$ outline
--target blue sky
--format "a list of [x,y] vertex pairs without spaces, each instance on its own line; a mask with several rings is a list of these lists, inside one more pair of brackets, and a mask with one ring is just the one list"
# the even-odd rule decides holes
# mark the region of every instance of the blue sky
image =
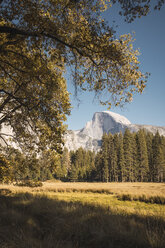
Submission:
[[[141,70],[144,72],[150,72],[151,74],[147,82],[147,86],[142,94],[134,95],[133,102],[125,105],[124,108],[114,107],[110,110],[112,111],[125,116],[127,118],[134,124],[147,124],[161,126],[165,126],[165,7],[164,5],[160,11],[153,11],[148,15],[140,19],[136,19],[133,23],[129,24],[124,22],[124,19],[117,14],[117,8],[110,9],[104,14],[110,25],[112,24],[112,20],[115,19],[118,26],[117,31],[117,35],[135,32],[135,38],[134,47],[140,49],[141,54],[139,58],[141,65]],[[105,106],[101,106],[98,101],[93,99],[95,95],[86,92],[79,94],[80,104],[74,97],[74,89],[68,79],[68,90],[72,93],[71,98],[71,103],[73,108],[69,117],[66,123],[69,129],[75,130],[80,129],[84,126],[87,121],[91,120],[94,113],[107,110]]]

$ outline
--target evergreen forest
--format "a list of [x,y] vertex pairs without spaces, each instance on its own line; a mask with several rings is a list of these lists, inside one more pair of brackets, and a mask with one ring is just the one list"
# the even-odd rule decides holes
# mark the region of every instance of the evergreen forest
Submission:
[[120,133],[112,135],[111,133],[107,134],[105,133],[102,138],[102,145],[100,151],[96,153],[91,151],[86,150],[81,147],[78,150],[69,152],[65,147],[61,156],[48,151],[44,152],[39,156],[35,153],[27,155],[11,147],[6,153],[1,153],[0,160],[1,164],[0,169],[0,182],[8,182],[12,181],[17,182],[29,180],[35,181],[35,182],[48,180],[54,178],[58,180],[76,182],[74,181],[103,182],[165,182],[165,137],[160,135],[157,131],[155,135],[142,129],[135,133],[131,133],[127,128],[124,134]]

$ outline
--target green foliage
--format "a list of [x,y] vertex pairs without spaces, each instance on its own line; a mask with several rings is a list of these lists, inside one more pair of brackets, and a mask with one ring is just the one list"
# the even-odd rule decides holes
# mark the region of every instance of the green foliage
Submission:
[[8,183],[12,181],[12,175],[11,166],[8,160],[1,154],[0,155],[0,183]]
[[143,182],[148,181],[161,182],[165,182],[165,139],[158,134],[154,135],[148,132],[147,133],[143,130],[140,130],[136,133],[131,133],[127,128],[123,136],[122,133],[113,135],[111,134],[104,134],[102,140],[102,147],[100,152],[96,156],[96,170],[97,170],[95,179],[102,181],[115,181],[134,182],[138,181]]
[[2,182],[8,182],[12,179],[19,184],[26,184],[28,181],[33,182],[43,181],[55,178],[64,181],[70,181],[74,182],[79,181],[83,182],[86,181],[90,182],[94,181],[111,182],[165,182],[165,138],[157,133],[154,135],[141,129],[136,133],[132,133],[126,129],[125,133],[113,134],[104,134],[102,140],[102,146],[100,151],[96,155],[94,152],[85,150],[82,147],[75,151],[69,151],[65,147],[61,156],[54,151],[46,150],[38,156],[36,153],[26,154],[14,148],[8,148],[4,156],[1,156],[0,178]]
[[39,163],[38,165],[40,169],[40,180],[44,181],[50,179],[52,179],[54,176],[60,163],[60,155],[54,150],[50,150],[50,149],[42,152],[39,157]]
[[127,128],[124,134],[123,140],[124,150],[124,158],[125,162],[123,170],[123,181],[134,181],[134,163],[133,152],[133,148],[134,138],[131,132],[130,132]]
[[153,153],[152,148],[153,138],[153,134],[151,133],[147,133],[146,137],[147,153],[148,157],[149,173],[149,181],[153,181],[152,177],[153,175]]
[[148,177],[149,169],[148,160],[147,147],[145,135],[145,131],[143,130],[139,130],[137,134],[136,133],[137,139],[137,157],[138,155],[137,160],[138,172],[139,180],[137,181],[147,181]]
[[163,5],[165,2],[164,0],[155,0],[153,5],[153,1],[149,0],[133,0],[135,1],[127,0],[122,0],[116,1],[118,0],[112,0],[113,3],[119,2],[120,5],[122,10],[118,13],[121,13],[119,14],[125,17],[125,21],[129,22],[129,23],[135,20],[137,17],[140,18],[143,16],[146,16],[153,8],[156,10],[160,10]]
[[54,151],[47,150],[38,156],[36,153],[27,154],[23,154],[20,150],[12,148],[8,148],[5,152],[5,156],[10,163],[10,170],[12,175],[13,181],[20,185],[24,184],[26,185],[29,181],[29,186],[32,181],[32,184],[37,184],[37,182],[52,179],[54,175],[59,162],[59,155]]
[[[130,34],[122,35],[117,38],[112,27],[108,26],[102,16],[102,12],[111,6],[110,0],[90,0],[70,1],[63,0],[59,1],[55,0],[42,1],[24,0],[7,0],[5,1],[0,1],[0,101],[0,125],[4,124],[9,125],[12,129],[14,141],[29,149],[55,149],[58,153],[62,152],[63,136],[66,128],[63,123],[70,112],[69,94],[67,88],[65,77],[67,68],[71,76],[77,93],[77,89],[93,91],[100,97],[100,102],[109,106],[112,104],[118,105],[122,105],[126,102],[132,101],[133,94],[137,92],[141,93],[145,87],[147,76],[140,71],[138,58],[139,51],[133,49],[133,38]],[[99,93],[107,93],[107,99],[102,100]],[[0,138],[4,141],[5,134],[0,133]]]
[[61,164],[58,165],[57,170],[55,174],[56,178],[67,181],[67,180],[74,181],[91,181],[114,182],[146,182],[150,181],[159,182],[165,182],[165,139],[158,134],[154,135],[148,132],[147,133],[143,130],[140,130],[136,133],[132,133],[126,128],[124,135],[122,133],[111,135],[113,134],[104,134],[102,138],[102,146],[100,151],[96,154],[90,151],[87,151],[80,147],[76,152],[71,151],[70,154],[65,148],[61,160]]
[[164,171],[165,165],[164,158],[165,160],[164,154],[162,148],[162,141],[161,143],[162,138],[160,136],[158,132],[157,132],[153,139],[152,146],[153,153],[152,162],[152,168],[153,172],[152,175],[152,180],[155,181],[163,181],[164,179]]
[[108,134],[104,133],[106,134],[103,134],[102,141],[102,148],[103,146],[102,153],[102,157],[103,165],[102,169],[103,171],[102,176],[103,174],[103,181],[108,182],[109,180],[109,170],[108,155],[108,144],[109,146],[108,142],[109,144],[108,139]]
[[71,170],[69,174],[69,179],[71,182],[75,182],[78,181],[78,170],[73,164]]
[[123,143],[123,136],[121,132],[120,131],[119,138],[119,143],[117,155],[118,155],[118,181],[123,181],[124,166],[125,164],[124,150]]
[[[113,104],[117,106],[133,100],[133,94],[137,92],[141,93],[145,87],[148,74],[144,74],[140,71],[138,58],[139,51],[133,49],[133,38],[130,34],[126,34],[116,37],[114,28],[107,25],[106,20],[103,19],[102,12],[110,8],[112,4],[119,3],[121,7],[120,14],[125,16],[127,22],[133,21],[136,17],[140,17],[148,14],[152,5],[150,0],[137,0],[133,1],[127,0],[81,0],[75,1],[67,0],[53,0],[44,1],[22,0],[6,0],[0,2],[0,117],[0,127],[4,124],[10,127],[12,131],[11,137],[1,132],[0,138],[4,143],[8,142],[8,137],[21,146],[28,150],[35,149],[40,150],[53,149],[60,153],[62,152],[63,137],[66,127],[63,123],[70,112],[71,107],[65,77],[66,69],[71,74],[76,93],[79,89],[84,90],[94,91],[99,98],[101,103],[109,107]],[[155,9],[160,9],[164,3],[164,0],[156,0]],[[128,175],[124,175],[123,180],[128,180]],[[100,97],[102,92],[104,100]]]

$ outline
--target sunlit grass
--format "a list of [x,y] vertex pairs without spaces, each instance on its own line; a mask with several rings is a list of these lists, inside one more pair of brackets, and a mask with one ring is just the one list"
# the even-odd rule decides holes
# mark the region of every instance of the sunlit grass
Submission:
[[[154,196],[164,197],[165,184],[135,183],[62,183],[46,182],[42,188],[17,187],[12,185],[0,185],[0,247],[5,248],[15,247],[24,248],[75,248],[84,248],[88,247],[93,248],[147,248],[164,248],[165,232],[165,205],[161,204],[156,204],[143,202],[137,199],[134,202],[133,197],[140,197],[145,195],[145,199]],[[121,199],[118,197],[125,194],[129,194],[132,199]]]
[[57,192],[66,192],[64,191],[70,192],[74,191],[81,192],[79,191],[85,192],[89,191],[93,192],[108,193],[121,193],[125,194],[142,195],[147,195],[152,196],[154,195],[165,196],[165,183],[112,183],[95,183],[75,182],[76,183],[65,182],[65,183],[58,181],[51,180],[43,183],[43,187],[39,187],[32,189],[28,187],[22,187],[10,185],[0,185],[0,188],[9,188],[14,192],[30,191],[37,192],[46,192],[50,191]]
[[78,193],[80,192],[72,193],[56,193],[48,192],[47,196],[52,199],[62,200],[68,202],[79,202],[83,204],[88,204],[96,206],[100,206],[115,212],[126,214],[134,214],[150,216],[157,216],[161,217],[165,219],[165,206],[160,205],[156,204],[148,204],[144,202],[134,201],[121,201],[114,195],[102,194],[94,193],[96,194],[90,193]]

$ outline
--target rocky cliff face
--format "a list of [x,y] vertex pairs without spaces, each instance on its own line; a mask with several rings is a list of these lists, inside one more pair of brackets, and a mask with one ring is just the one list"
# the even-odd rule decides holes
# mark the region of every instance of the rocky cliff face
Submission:
[[139,125],[131,124],[131,122],[126,118],[125,117],[110,111],[104,111],[102,112],[96,112],[93,117],[91,121],[87,122],[87,123],[83,129],[75,131],[70,130],[66,132],[65,139],[65,146],[70,150],[75,150],[81,147],[88,150],[98,151],[100,149],[101,145],[101,141],[103,133],[107,133],[111,132],[112,134],[122,132],[123,134],[126,128],[130,129],[131,132],[136,132],[140,129],[145,129],[155,134],[158,131],[161,135],[165,136],[165,127],[160,127],[148,125]]

